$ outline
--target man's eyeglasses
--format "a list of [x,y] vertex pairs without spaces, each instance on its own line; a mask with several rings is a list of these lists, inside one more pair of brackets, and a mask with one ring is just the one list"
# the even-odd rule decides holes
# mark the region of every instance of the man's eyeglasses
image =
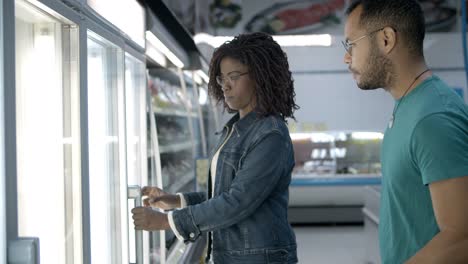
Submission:
[[372,31],[369,33],[357,38],[357,39],[350,41],[351,40],[342,41],[342,43],[346,51],[349,55],[352,55],[352,46],[359,41],[367,37],[371,36],[371,35],[384,29],[386,27],[382,28]]
[[216,81],[218,85],[223,86],[226,84],[226,81],[229,81],[231,85],[232,84],[236,81],[242,76],[248,74],[248,72],[243,72],[245,73],[237,73],[231,74],[226,77],[220,76],[216,76]]

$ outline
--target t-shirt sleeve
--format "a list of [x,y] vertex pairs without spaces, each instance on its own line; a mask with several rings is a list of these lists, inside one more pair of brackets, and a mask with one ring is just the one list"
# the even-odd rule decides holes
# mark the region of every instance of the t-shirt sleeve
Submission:
[[415,165],[419,169],[422,176],[423,183],[426,185],[436,181],[453,178],[467,176],[468,174],[468,117],[462,114],[446,113],[437,113],[426,117],[417,124],[413,132],[411,139],[410,149],[412,158]]

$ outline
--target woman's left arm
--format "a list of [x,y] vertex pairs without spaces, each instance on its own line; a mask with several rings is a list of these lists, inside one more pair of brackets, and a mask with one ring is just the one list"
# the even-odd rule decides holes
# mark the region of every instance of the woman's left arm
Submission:
[[275,130],[263,136],[256,141],[251,149],[246,155],[241,169],[238,170],[229,190],[217,196],[202,203],[179,210],[173,212],[173,218],[176,228],[185,241],[194,241],[204,232],[228,227],[238,222],[251,215],[264,201],[269,196],[276,186],[282,176],[288,174],[292,168],[292,162],[289,160],[292,146],[290,140],[283,136],[280,132]]

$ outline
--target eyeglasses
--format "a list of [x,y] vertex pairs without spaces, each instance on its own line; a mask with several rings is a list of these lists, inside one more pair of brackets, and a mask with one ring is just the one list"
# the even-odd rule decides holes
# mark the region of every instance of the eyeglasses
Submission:
[[232,84],[236,81],[242,76],[248,74],[248,72],[243,72],[245,73],[231,74],[226,77],[220,76],[216,76],[216,81],[218,85],[223,86],[226,84],[226,81],[229,81],[230,84]]
[[344,48],[349,55],[352,56],[352,46],[359,41],[367,37],[371,36],[371,35],[384,29],[386,27],[384,27],[377,30],[372,31],[369,33],[357,38],[357,39],[350,41],[351,40],[342,41]]

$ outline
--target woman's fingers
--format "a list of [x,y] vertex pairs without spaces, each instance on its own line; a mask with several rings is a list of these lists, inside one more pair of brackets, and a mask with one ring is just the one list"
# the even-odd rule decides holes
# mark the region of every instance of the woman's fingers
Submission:
[[144,200],[143,198],[143,204],[145,207],[149,207],[150,205],[150,199],[149,198],[145,198]]
[[144,186],[141,190],[141,195],[143,196],[147,195],[146,196],[150,195],[153,187],[149,186]]
[[157,197],[149,199],[150,204],[151,204],[161,201],[162,197]]

